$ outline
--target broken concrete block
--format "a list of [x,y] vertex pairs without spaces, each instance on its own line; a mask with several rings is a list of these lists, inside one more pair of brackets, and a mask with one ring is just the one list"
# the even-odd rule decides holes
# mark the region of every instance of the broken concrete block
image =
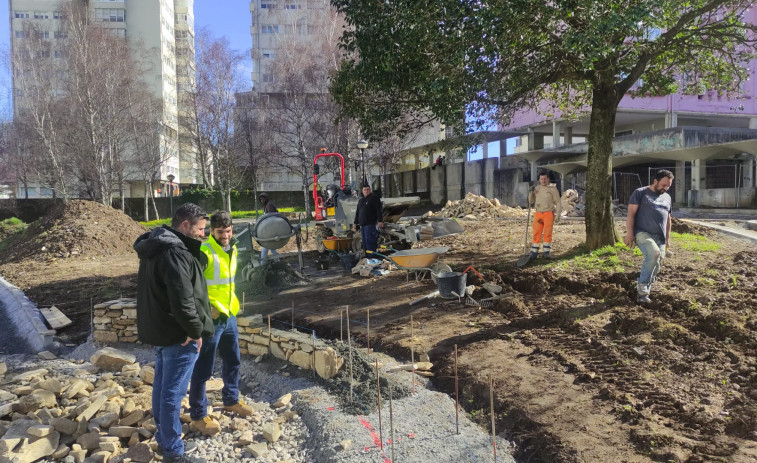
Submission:
[[135,363],[136,359],[134,355],[121,351],[111,347],[106,347],[95,352],[90,359],[90,362],[94,365],[105,370],[113,372],[120,372],[125,365],[129,365]]

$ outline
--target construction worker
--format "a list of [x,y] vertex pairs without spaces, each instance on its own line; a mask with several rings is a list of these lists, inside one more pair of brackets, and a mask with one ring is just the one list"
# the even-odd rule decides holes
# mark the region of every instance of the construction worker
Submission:
[[552,241],[553,225],[559,221],[561,210],[561,206],[560,195],[555,185],[549,183],[549,175],[545,172],[539,173],[539,185],[532,189],[529,194],[529,204],[535,207],[532,241],[529,258],[532,259],[536,258],[538,254],[543,234],[543,257],[549,258],[552,246]]
[[672,201],[671,197],[667,192],[675,178],[670,170],[660,170],[656,173],[651,185],[637,189],[632,194],[629,200],[627,220],[627,231],[623,242],[632,248],[634,241],[643,254],[644,258],[637,283],[638,303],[643,304],[651,302],[649,295],[670,243]]
[[[260,193],[258,198],[261,203],[264,207],[264,214],[273,213],[279,212],[274,203],[273,203],[265,192]],[[265,263],[269,251],[271,255],[276,261],[278,258],[278,252],[276,249],[272,249],[261,247],[260,260],[261,265]]]
[[222,360],[222,377],[224,385],[222,389],[223,410],[245,416],[251,416],[254,410],[239,399],[239,375],[241,362],[236,315],[241,307],[235,292],[234,280],[237,264],[237,240],[232,235],[232,219],[228,211],[216,211],[210,217],[210,236],[206,242],[202,244],[201,251],[208,257],[208,264],[204,272],[215,330],[214,335],[203,340],[202,348],[192,374],[189,397],[191,428],[206,435],[216,435],[221,429],[219,423],[207,413],[208,404],[205,385],[212,375],[217,350]]

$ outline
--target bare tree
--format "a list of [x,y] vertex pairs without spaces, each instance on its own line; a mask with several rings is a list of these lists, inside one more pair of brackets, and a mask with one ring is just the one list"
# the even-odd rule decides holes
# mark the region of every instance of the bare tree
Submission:
[[[348,124],[335,122],[339,119],[339,111],[328,92],[331,74],[337,70],[339,65],[338,41],[341,31],[341,21],[334,11],[326,10],[321,18],[311,18],[312,25],[303,25],[294,14],[291,19],[290,34],[281,34],[280,44],[271,69],[277,80],[272,85],[274,91],[270,96],[272,101],[269,106],[268,121],[274,133],[276,155],[271,158],[272,164],[300,179],[306,213],[310,215],[309,189],[311,181],[313,159],[321,147],[326,147],[330,150],[348,152]],[[308,41],[298,40],[298,35],[307,35],[297,30],[307,26]]]

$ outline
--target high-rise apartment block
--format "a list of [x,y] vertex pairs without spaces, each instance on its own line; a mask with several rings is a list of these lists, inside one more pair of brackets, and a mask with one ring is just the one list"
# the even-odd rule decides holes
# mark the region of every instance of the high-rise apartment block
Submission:
[[[138,59],[144,63],[146,71],[142,78],[148,90],[162,101],[162,121],[165,129],[160,148],[170,155],[161,170],[161,183],[166,183],[169,175],[173,175],[173,183],[194,184],[199,182],[195,161],[195,155],[193,145],[179,142],[181,133],[179,118],[183,111],[181,93],[187,91],[193,91],[195,79],[193,0],[68,0],[81,3],[88,8],[90,21],[112,31],[115,35],[126,38],[129,47]],[[67,38],[61,28],[63,14],[60,10],[65,3],[58,0],[9,0],[11,48],[17,46],[24,37],[24,23],[32,20],[42,33],[51,40],[55,50],[55,40]],[[142,196],[144,189],[131,181],[126,196]],[[164,185],[152,185],[164,195],[170,191]],[[23,99],[23,95],[14,91],[15,100]],[[18,107],[24,101],[14,101],[14,108]]]

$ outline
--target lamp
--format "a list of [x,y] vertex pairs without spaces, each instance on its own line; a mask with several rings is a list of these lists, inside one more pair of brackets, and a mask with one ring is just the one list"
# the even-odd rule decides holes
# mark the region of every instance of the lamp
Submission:
[[166,178],[169,182],[170,187],[169,191],[170,199],[170,213],[172,219],[173,217],[173,210],[172,201],[174,193],[173,182],[175,178],[176,177],[172,174],[168,174]]
[[357,142],[357,147],[360,149],[361,153],[362,175],[362,183],[361,187],[367,184],[367,180],[365,174],[365,173],[364,151],[368,146],[368,142],[363,139],[362,139]]

